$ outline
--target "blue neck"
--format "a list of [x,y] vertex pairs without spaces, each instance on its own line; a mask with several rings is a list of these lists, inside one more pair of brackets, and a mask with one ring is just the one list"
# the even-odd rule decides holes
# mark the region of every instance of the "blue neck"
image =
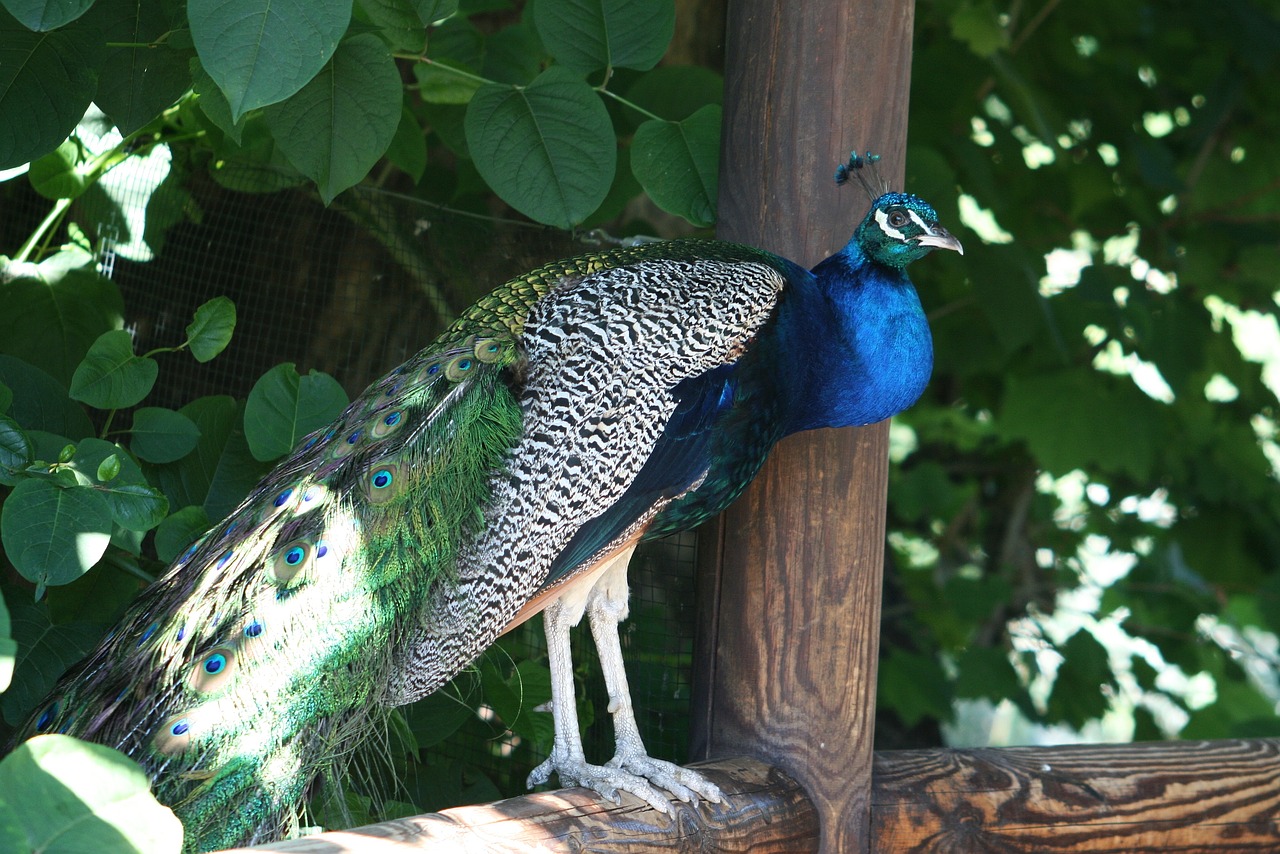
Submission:
[[777,319],[779,388],[789,399],[786,434],[820,427],[863,425],[880,421],[912,405],[922,392],[932,371],[932,341],[919,297],[903,270],[872,263],[853,242],[814,268],[811,276],[794,276],[789,294],[784,295]]

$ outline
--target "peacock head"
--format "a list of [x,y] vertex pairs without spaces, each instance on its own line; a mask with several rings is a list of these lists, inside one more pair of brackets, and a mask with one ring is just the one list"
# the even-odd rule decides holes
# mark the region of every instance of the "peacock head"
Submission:
[[963,254],[962,243],[938,223],[937,214],[928,203],[913,195],[874,189],[866,174],[880,158],[876,155],[859,156],[855,151],[846,164],[841,164],[836,171],[836,184],[844,184],[854,177],[873,200],[870,210],[855,232],[852,241],[865,257],[876,263],[900,269],[921,258],[936,248],[950,249]]

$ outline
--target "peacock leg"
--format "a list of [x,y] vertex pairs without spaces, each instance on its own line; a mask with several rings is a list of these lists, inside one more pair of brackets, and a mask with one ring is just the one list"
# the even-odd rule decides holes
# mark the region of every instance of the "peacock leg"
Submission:
[[[590,579],[596,584],[588,590],[572,589],[543,611],[550,667],[555,734],[551,755],[528,776],[529,787],[546,782],[555,771],[562,786],[585,786],[618,803],[621,790],[636,796],[660,812],[671,814],[669,799],[654,786],[660,786],[686,802],[698,795],[719,802],[719,790],[695,773],[646,756],[631,710],[616,628],[619,613],[626,614],[626,590],[625,573],[631,549],[616,556]],[[596,637],[610,696],[619,747],[614,759],[602,767],[585,761],[576,709],[569,630],[580,621],[589,604],[599,599],[601,586],[616,590],[620,586],[623,605],[610,609],[614,616],[602,618],[613,630],[602,646],[598,633]],[[598,618],[591,616],[593,632]]]
[[609,567],[593,588],[587,607],[587,614],[610,700],[609,706],[615,734],[616,753],[606,766],[622,769],[644,778],[686,802],[693,801],[700,797],[716,803],[723,802],[723,795],[716,785],[696,772],[648,755],[638,730],[625,671],[618,629],[619,623],[627,617],[629,592],[626,575],[626,562]]

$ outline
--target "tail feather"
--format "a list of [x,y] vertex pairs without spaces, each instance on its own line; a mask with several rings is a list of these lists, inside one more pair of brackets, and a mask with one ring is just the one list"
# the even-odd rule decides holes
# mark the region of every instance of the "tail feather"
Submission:
[[118,747],[138,759],[156,782],[156,796],[176,809],[196,847],[222,847],[274,837],[290,825],[305,789],[326,767],[345,762],[352,743],[384,709],[382,699],[396,640],[414,627],[432,586],[451,575],[456,552],[481,524],[490,480],[520,430],[520,407],[508,383],[522,355],[506,330],[481,337],[470,335],[430,349],[376,383],[349,407],[335,426],[311,435],[225,520],[184,553],[166,575],[131,604],[120,625],[75,672],[67,676],[29,725],[29,732],[63,732]]

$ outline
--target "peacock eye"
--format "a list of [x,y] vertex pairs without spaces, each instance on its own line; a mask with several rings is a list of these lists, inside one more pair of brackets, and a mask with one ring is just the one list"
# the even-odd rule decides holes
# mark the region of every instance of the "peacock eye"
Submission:
[[887,219],[889,225],[895,228],[900,228],[908,224],[909,220],[908,216],[900,209],[889,211]]

